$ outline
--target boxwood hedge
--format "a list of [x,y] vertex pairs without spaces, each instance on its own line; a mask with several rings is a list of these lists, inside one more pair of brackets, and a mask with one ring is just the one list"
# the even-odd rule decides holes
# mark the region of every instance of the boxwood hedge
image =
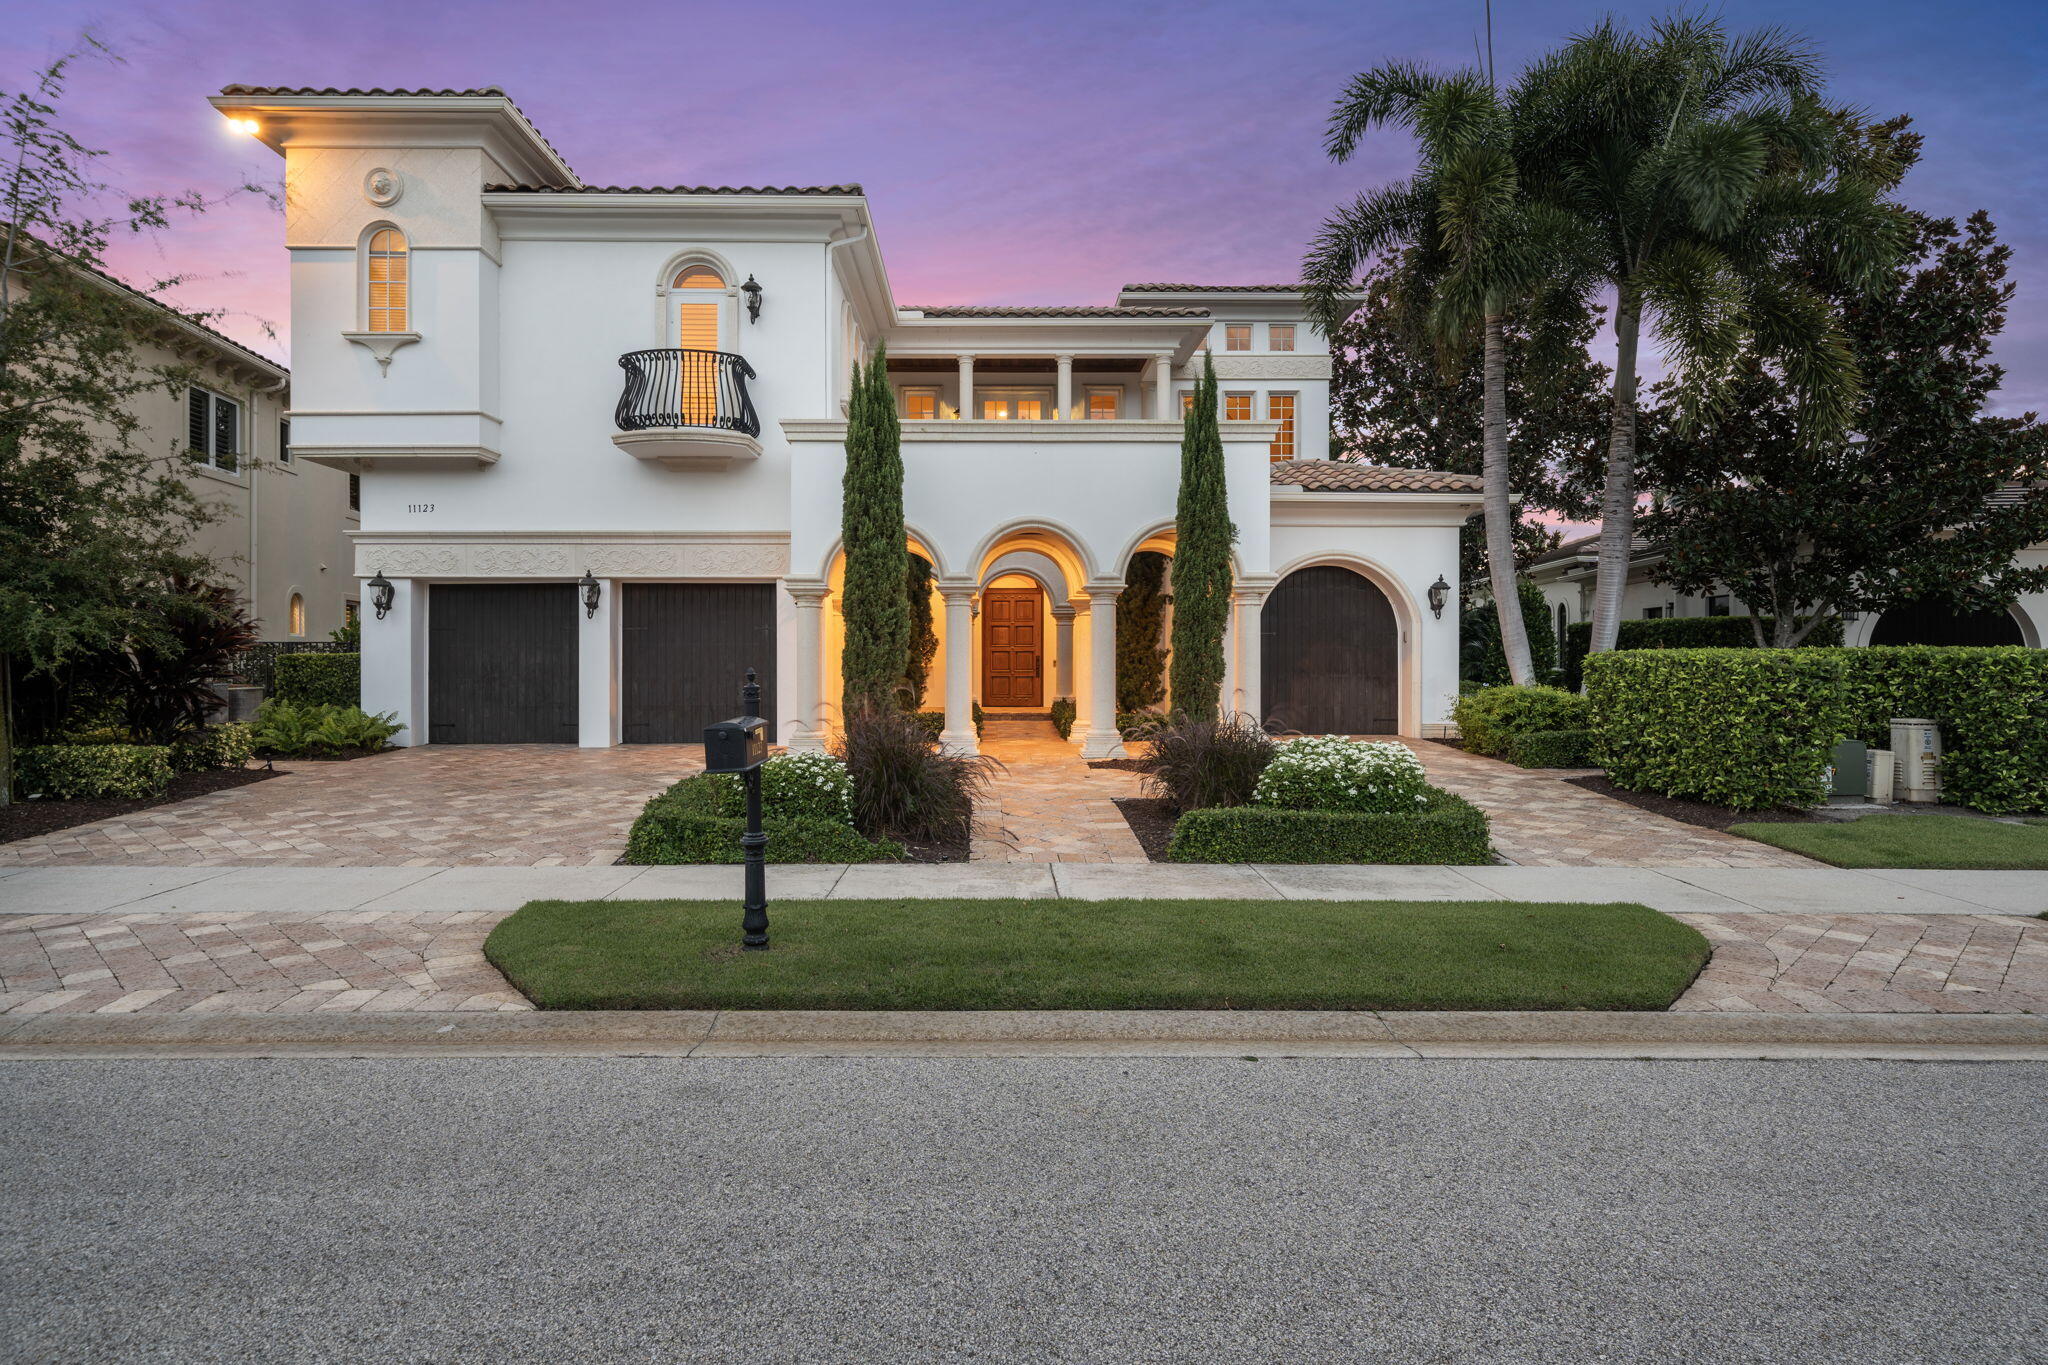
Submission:
[[[1624,619],[1618,625],[1616,649],[1731,648],[1755,648],[1756,633],[1752,628],[1752,616],[1739,616]],[[1591,622],[1581,621],[1567,626],[1561,660],[1563,686],[1574,691],[1583,684],[1583,667],[1590,645]],[[1843,638],[1839,620],[1830,620],[1815,628],[1800,648],[1839,646]],[[1775,626],[1775,617],[1761,617],[1762,634],[1768,641]]]
[[[712,776],[698,775],[680,781],[648,802],[629,833],[625,861],[634,865],[719,864],[742,862],[740,836],[745,831],[745,819],[725,814],[725,794]],[[777,817],[764,812],[763,826],[769,841],[764,854],[771,863],[862,862],[901,859],[905,851],[893,842],[866,840],[849,823],[812,816]]]
[[1590,714],[1587,700],[1575,693],[1548,686],[1504,686],[1483,689],[1459,698],[1451,715],[1469,752],[1507,757],[1513,738],[1528,732],[1580,730],[1588,727]]
[[360,706],[361,688],[361,657],[359,653],[294,653],[277,656],[274,665],[274,685],[271,695],[274,699],[301,706],[330,705],[352,707]]
[[24,747],[16,752],[16,782],[22,792],[50,799],[148,799],[163,794],[174,775],[169,747],[119,744],[89,745],[70,744]]
[[1596,732],[1589,728],[1521,732],[1510,736],[1503,756],[1521,768],[1575,768],[1597,766],[1594,756]]
[[1388,814],[1255,807],[1208,808],[1186,812],[1177,819],[1166,859],[1178,862],[1242,863],[1489,864],[1492,860],[1487,816],[1479,809],[1456,795],[1431,786],[1428,803],[1414,811]]

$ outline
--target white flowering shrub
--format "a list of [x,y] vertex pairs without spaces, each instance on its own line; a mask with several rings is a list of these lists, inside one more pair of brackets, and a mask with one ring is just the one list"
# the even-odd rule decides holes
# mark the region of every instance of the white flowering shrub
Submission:
[[1253,798],[1253,805],[1291,809],[1391,813],[1410,811],[1426,803],[1428,788],[1421,763],[1405,745],[1388,742],[1354,741],[1335,736],[1298,738],[1281,743],[1260,777]]
[[[851,778],[844,763],[825,753],[789,753],[768,758],[761,768],[763,816],[779,820],[803,817],[828,820],[838,824],[851,825],[853,814]],[[736,816],[744,813],[744,790],[738,777],[713,774],[710,779],[717,789],[717,807],[720,814]]]

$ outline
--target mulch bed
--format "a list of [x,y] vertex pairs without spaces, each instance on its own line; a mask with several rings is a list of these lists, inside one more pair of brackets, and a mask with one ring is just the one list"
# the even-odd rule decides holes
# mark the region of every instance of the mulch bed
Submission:
[[1092,769],[1102,769],[1143,773],[1150,772],[1152,768],[1152,760],[1145,758],[1123,758],[1088,761],[1086,766]]
[[1163,798],[1139,797],[1114,798],[1114,802],[1150,861],[1166,862],[1168,845],[1180,810]]
[[970,837],[963,836],[956,841],[943,843],[922,843],[900,840],[908,855],[906,861],[914,863],[951,863],[968,861],[970,853]]
[[1621,788],[1602,774],[1562,780],[1626,803],[1687,824],[1725,832],[1733,825],[1745,823],[1812,823],[1822,820],[1818,815],[1786,808],[1776,808],[1759,811],[1741,811],[1692,799]]
[[164,794],[147,799],[35,800],[16,801],[0,809],[0,843],[12,842],[108,818],[113,818],[284,775],[260,768],[210,770],[174,776]]

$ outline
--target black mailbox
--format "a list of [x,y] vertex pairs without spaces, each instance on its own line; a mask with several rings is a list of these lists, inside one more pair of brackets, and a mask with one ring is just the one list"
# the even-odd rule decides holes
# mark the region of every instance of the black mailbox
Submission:
[[767,721],[757,716],[742,716],[708,725],[704,732],[706,773],[743,773],[759,767],[768,755]]

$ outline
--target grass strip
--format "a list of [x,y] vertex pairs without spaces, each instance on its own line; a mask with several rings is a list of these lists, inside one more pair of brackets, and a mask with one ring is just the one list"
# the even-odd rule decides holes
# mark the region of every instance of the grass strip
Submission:
[[1200,1009],[1661,1010],[1684,991],[1708,959],[1709,945],[1695,929],[1641,905],[1504,902],[898,899],[777,902],[771,905],[773,948],[755,954],[739,950],[739,907],[731,901],[536,901],[499,923],[485,945],[487,958],[542,1009]]
[[2048,824],[2010,824],[1963,816],[1878,814],[1838,823],[1749,823],[1730,826],[1730,832],[1845,868],[1972,870],[2048,870]]

